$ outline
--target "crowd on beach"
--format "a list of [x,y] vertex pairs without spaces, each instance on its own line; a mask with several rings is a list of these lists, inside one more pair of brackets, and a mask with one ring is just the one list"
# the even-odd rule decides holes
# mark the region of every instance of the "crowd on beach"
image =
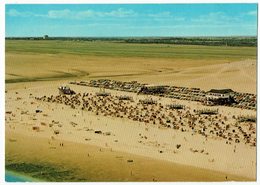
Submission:
[[241,121],[240,117],[236,116],[224,115],[212,108],[208,109],[195,110],[188,106],[173,104],[164,104],[163,102],[157,101],[151,98],[147,99],[135,99],[130,96],[118,96],[109,94],[87,93],[77,93],[73,95],[64,95],[60,94],[55,96],[53,95],[49,96],[35,97],[36,100],[45,102],[63,104],[73,109],[79,109],[79,110],[91,112],[96,115],[112,117],[119,119],[126,119],[145,124],[149,124],[157,126],[160,128],[164,128],[178,130],[182,132],[189,132],[191,135],[198,134],[205,138],[221,139],[227,143],[225,144],[240,143],[244,143],[247,145],[254,147],[256,146],[256,122],[251,119],[249,120]]
[[[181,87],[173,86],[155,86],[153,87],[159,89],[160,90],[155,91],[140,91],[145,87],[150,85],[146,84],[143,84],[136,81],[125,82],[106,79],[100,79],[98,80],[92,80],[88,82],[83,81],[79,82],[69,82],[72,84],[84,86],[96,87],[114,90],[130,92],[138,93],[142,93],[159,96],[183,100],[194,101],[205,103],[205,98],[207,94],[207,92],[198,88]],[[233,97],[236,103],[228,104],[224,105],[234,107],[245,109],[256,110],[256,96],[255,94],[247,93],[233,92]],[[161,88],[164,91],[160,91]]]

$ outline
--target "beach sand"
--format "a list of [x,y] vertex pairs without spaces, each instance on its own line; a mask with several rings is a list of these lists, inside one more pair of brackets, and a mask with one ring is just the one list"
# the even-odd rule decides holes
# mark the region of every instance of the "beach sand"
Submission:
[[[162,181],[223,181],[227,180],[252,181],[256,180],[256,148],[244,143],[234,143],[226,144],[226,140],[215,138],[206,138],[196,133],[186,132],[166,128],[156,125],[133,121],[125,118],[97,115],[93,112],[72,108],[63,104],[53,103],[35,100],[35,97],[58,95],[57,88],[61,82],[46,83],[31,82],[33,83],[7,84],[6,91],[6,112],[11,111],[6,116],[6,159],[16,161],[41,162],[67,166],[68,169],[74,167],[79,170],[80,175],[92,181],[151,181],[155,180]],[[237,108],[218,106],[219,112],[231,119],[232,115],[256,115],[255,110],[243,110]],[[204,108],[200,103],[154,97],[163,104],[174,102],[189,106],[193,109]],[[79,93],[88,92],[93,93],[98,92],[100,88],[95,88],[71,85],[72,89]],[[147,96],[117,91],[107,90],[113,96],[125,94],[133,96],[136,101]],[[97,134],[93,131],[100,131],[104,134]],[[35,113],[38,109],[43,111],[40,113]],[[175,145],[182,145],[178,150]],[[128,158],[134,162],[127,163]],[[115,156],[123,156],[120,160]],[[92,156],[91,163],[88,155]],[[58,134],[53,133],[58,129]],[[34,131],[33,127],[38,127]],[[196,150],[200,152],[191,152]]]
[[[103,105],[97,110],[82,110],[80,106],[73,108],[65,104],[46,102],[47,98],[59,96],[58,87],[65,85],[72,81],[76,81],[96,79],[109,79],[123,81],[136,81],[143,83],[162,85],[172,85],[184,87],[196,87],[206,91],[212,89],[230,88],[237,92],[250,93],[256,93],[256,62],[255,58],[240,60],[234,60],[230,55],[228,59],[208,58],[203,58],[195,60],[181,57],[177,58],[127,57],[94,56],[69,54],[45,54],[10,51],[6,53],[5,120],[6,165],[15,164],[30,164],[50,166],[67,170],[72,181],[193,181],[256,181],[256,147],[252,145],[256,136],[255,131],[257,123],[240,123],[243,131],[250,135],[247,144],[237,127],[235,118],[248,115],[256,117],[256,111],[230,107],[220,106],[210,107],[220,111],[216,118],[210,116],[198,118],[193,111],[208,108],[197,102],[157,97],[151,97],[164,107],[168,104],[175,103],[185,105],[187,109],[179,112],[173,111],[173,120],[185,130],[167,128],[158,123],[154,124],[130,119],[121,114],[122,118],[111,112],[115,109],[104,108],[112,102],[108,100],[99,100]],[[122,95],[132,96],[135,102],[123,104],[128,107],[132,105],[133,114],[142,107],[138,104],[139,100],[150,97],[127,92],[107,90],[113,98]],[[196,125],[196,131],[205,129],[207,138],[197,132],[193,132],[188,126],[188,114],[202,120],[201,124]],[[101,89],[74,85],[69,86],[78,93],[89,93],[93,95]],[[230,134],[230,140],[217,137],[218,127],[225,128],[228,124],[232,128],[223,134]],[[168,115],[169,111],[156,104],[154,112],[159,116]],[[49,178],[41,174],[42,179],[55,181],[55,177]],[[235,142],[235,134],[239,137],[240,143]],[[46,96],[45,101],[34,99]],[[89,97],[93,100],[97,101],[97,98]],[[43,111],[36,114],[36,110]],[[61,175],[58,180],[63,180]],[[215,127],[216,121],[219,125]]]
[[174,85],[184,87],[196,87],[205,90],[209,90],[213,88],[230,88],[238,92],[256,93],[256,59],[247,59],[238,61],[234,60],[206,59],[196,60],[190,59],[152,58],[140,58],[132,57],[131,59],[122,57],[82,56],[63,54],[35,54],[13,53],[6,53],[6,80],[12,82],[41,81],[62,80],[66,79],[78,81],[81,80],[100,79],[105,78],[123,81],[136,81],[149,84],[168,85]]
[[[148,157],[144,157],[127,153],[115,151],[108,148],[98,147],[93,145],[76,143],[62,140],[57,140],[52,145],[52,149],[48,143],[48,139],[43,137],[34,137],[33,141],[31,137],[13,132],[8,132],[7,135],[7,145],[6,149],[8,158],[12,159],[12,163],[17,163],[21,162],[26,163],[42,164],[60,167],[64,169],[73,169],[73,176],[86,179],[86,181],[227,181],[251,181],[253,179],[205,169],[173,163]],[[12,142],[8,141],[11,138],[15,138],[17,142]],[[64,142],[64,147],[59,146],[59,142]],[[19,150],[19,156],[16,155]],[[128,162],[128,160],[132,160],[132,162]]]

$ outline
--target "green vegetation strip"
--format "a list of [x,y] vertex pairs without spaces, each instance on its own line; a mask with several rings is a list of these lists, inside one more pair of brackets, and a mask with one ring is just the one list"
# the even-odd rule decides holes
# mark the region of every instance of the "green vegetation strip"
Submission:
[[94,42],[86,41],[65,41],[49,40],[45,41],[39,40],[40,41],[20,40],[6,40],[6,52],[21,53],[51,54],[66,54],[96,56],[124,57],[131,57],[164,58],[193,59],[199,59],[197,60],[208,59],[221,59],[223,60],[228,59],[232,59],[236,60],[241,59],[256,58],[257,48],[255,47],[240,47],[218,46],[173,45],[174,44],[156,44],[124,43],[119,43],[104,41],[98,41]]
[[[235,37],[49,37],[48,40],[65,41],[79,41],[77,42],[85,41],[89,41],[93,42],[102,41],[116,42],[125,43],[140,43],[144,44],[148,43],[159,44],[171,44],[192,45],[197,45],[218,46],[257,46],[257,37],[252,36],[252,37],[248,36],[244,37],[237,36]],[[42,38],[44,37],[7,37],[6,40],[46,40]]]
[[65,170],[58,167],[54,167],[50,165],[44,164],[27,163],[21,162],[23,163],[16,163],[6,164],[5,168],[7,170],[19,173],[24,174],[33,178],[40,179],[43,181],[56,182],[76,182],[87,181],[87,179],[77,177],[74,171],[75,170]]

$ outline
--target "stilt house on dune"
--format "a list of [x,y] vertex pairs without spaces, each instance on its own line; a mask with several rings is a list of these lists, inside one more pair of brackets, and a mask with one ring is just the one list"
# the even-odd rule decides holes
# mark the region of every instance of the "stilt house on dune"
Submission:
[[230,104],[235,103],[234,98],[234,91],[231,89],[212,89],[206,93],[206,99],[205,104],[208,105],[226,105]]

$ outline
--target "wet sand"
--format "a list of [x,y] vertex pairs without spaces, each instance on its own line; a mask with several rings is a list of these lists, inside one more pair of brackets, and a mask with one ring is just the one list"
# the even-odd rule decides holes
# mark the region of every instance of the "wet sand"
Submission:
[[[17,163],[22,162],[40,164],[50,164],[54,166],[63,167],[63,169],[73,169],[74,173],[72,176],[84,178],[88,181],[227,181],[252,181],[253,179],[231,175],[229,174],[189,166],[181,165],[174,163],[156,159],[134,155],[127,153],[110,150],[109,148],[102,148],[86,144],[82,144],[65,141],[57,140],[52,146],[48,145],[48,139],[40,137],[34,137],[33,141],[31,137],[13,132],[6,132],[6,151],[7,159],[12,160],[12,163]],[[10,142],[9,138],[16,139],[16,142]],[[62,148],[59,144],[60,142],[64,142],[64,146]]]

